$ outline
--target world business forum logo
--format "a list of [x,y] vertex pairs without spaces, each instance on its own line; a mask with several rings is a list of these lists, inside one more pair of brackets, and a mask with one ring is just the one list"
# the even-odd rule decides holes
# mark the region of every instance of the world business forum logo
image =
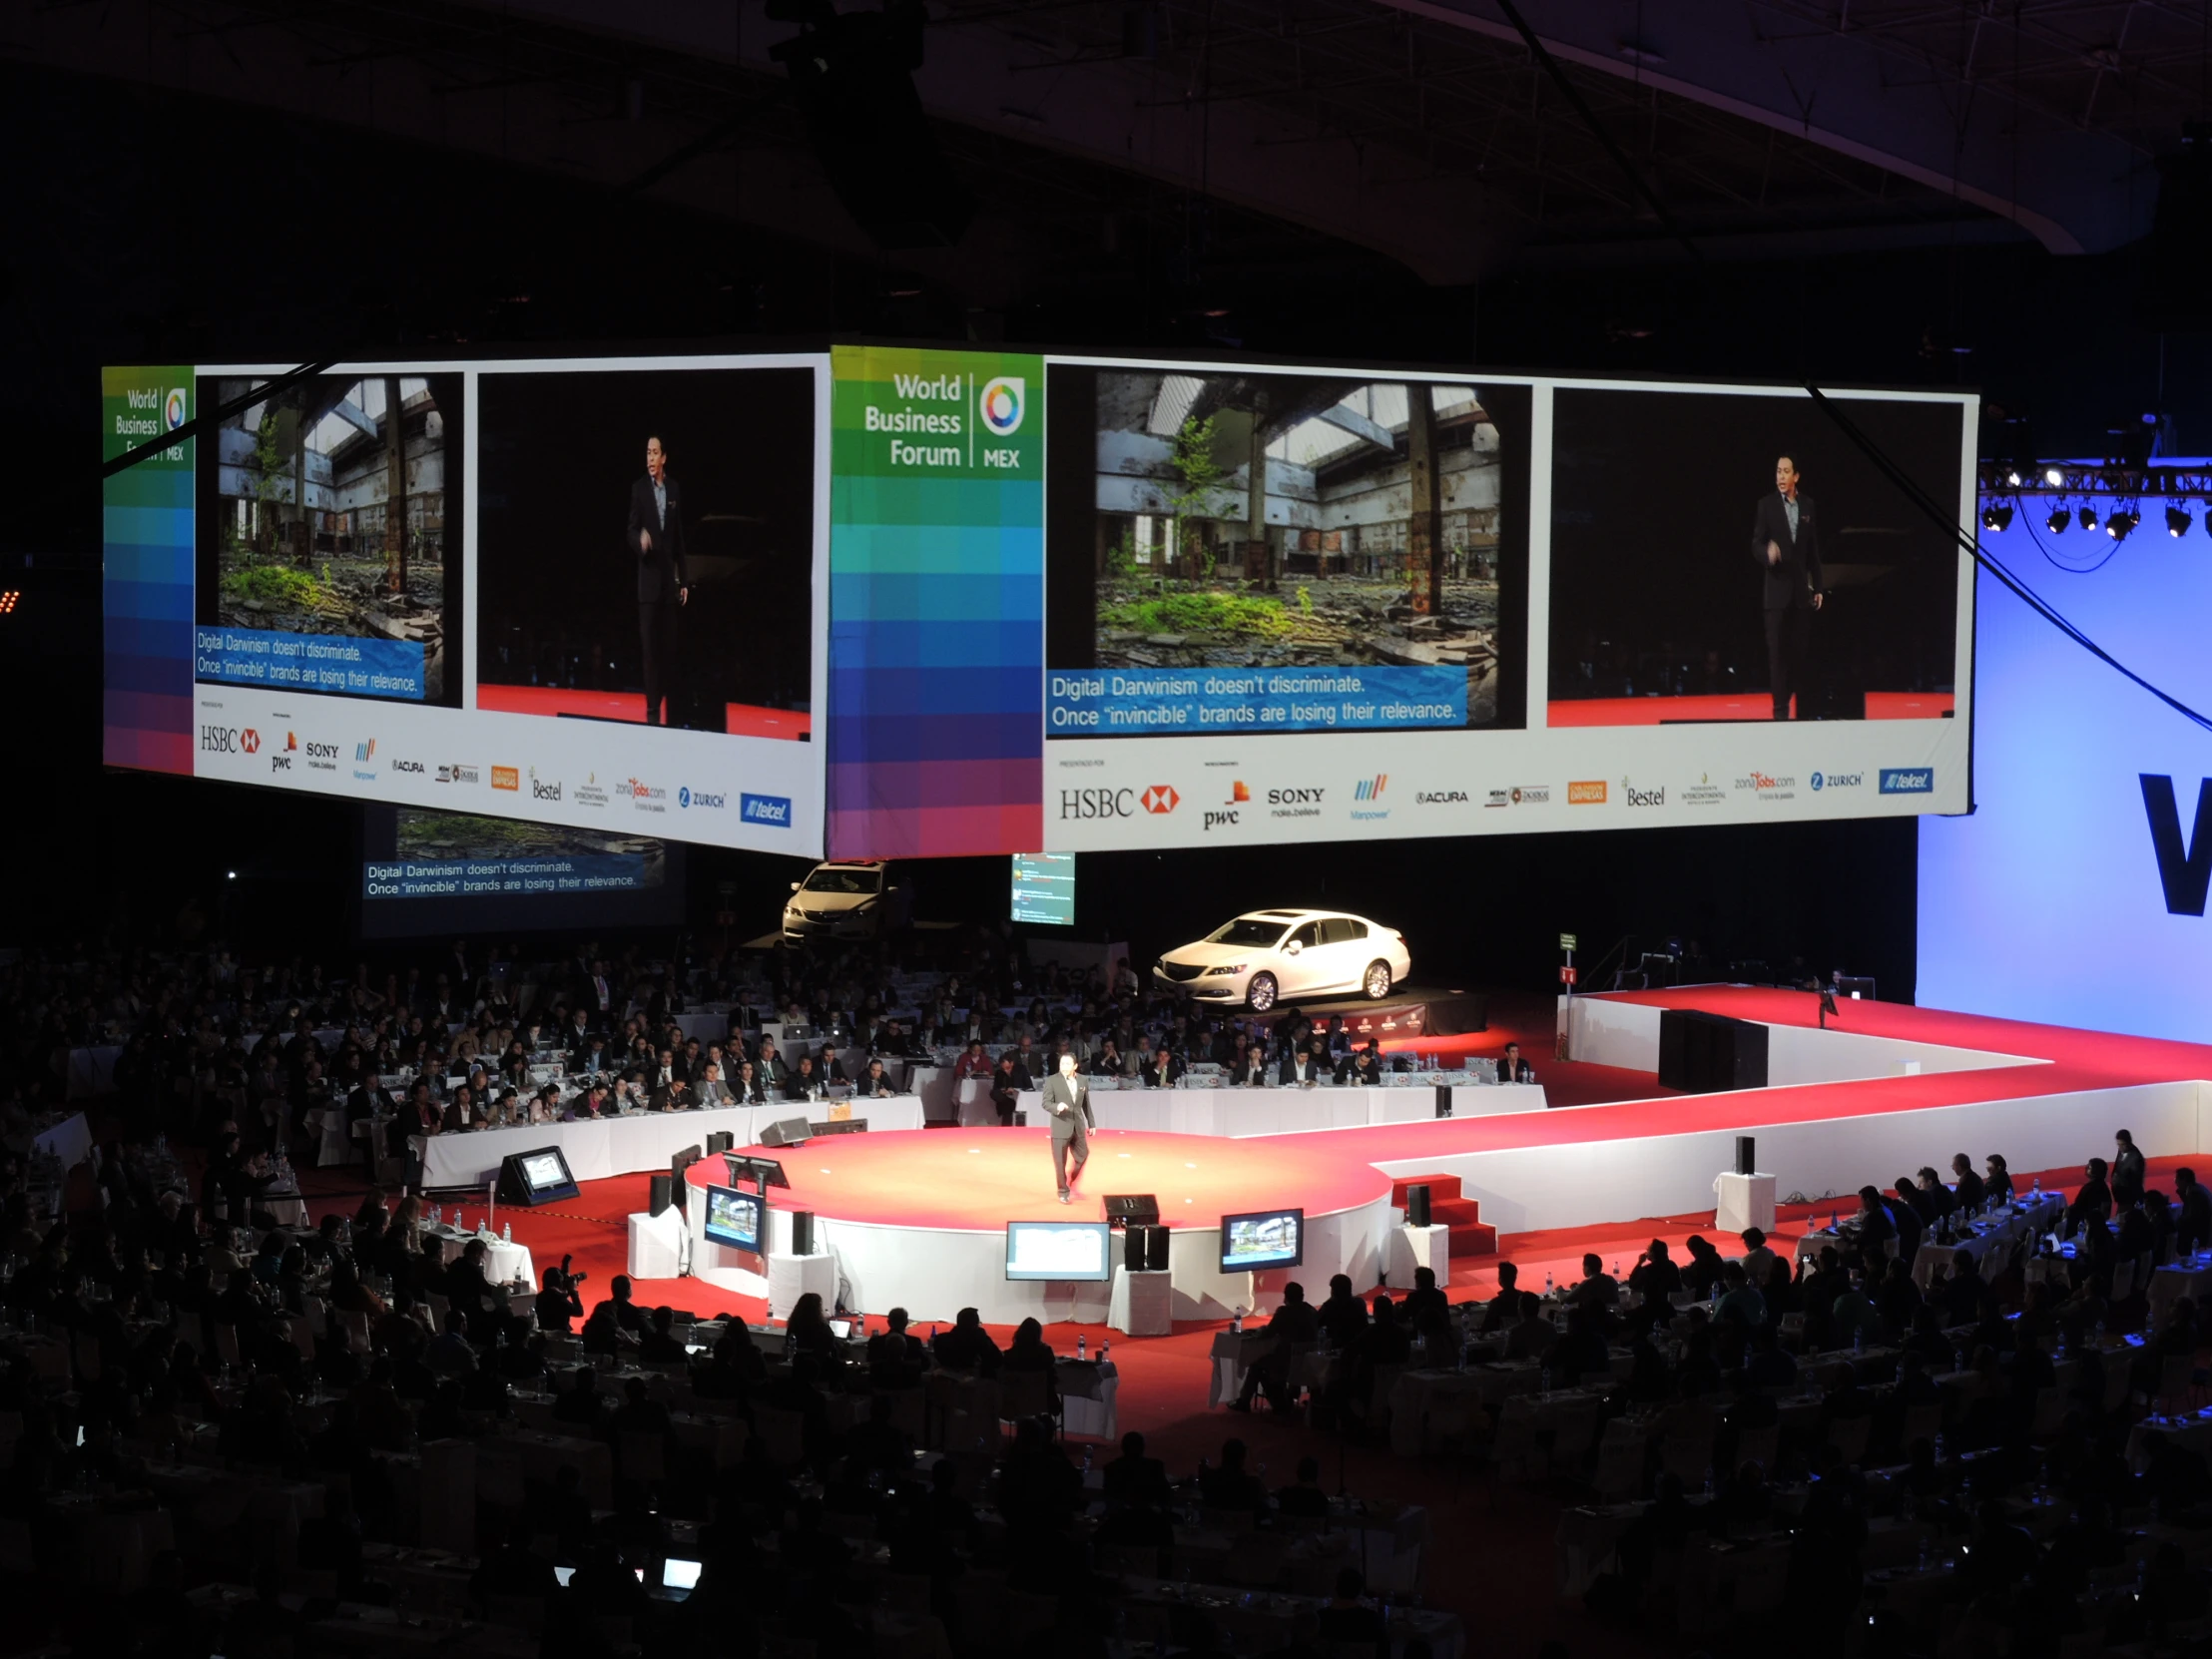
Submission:
[[978,404],[980,417],[986,429],[995,436],[1009,437],[1020,428],[1025,414],[1025,379],[1017,376],[997,376],[986,382],[979,392]]

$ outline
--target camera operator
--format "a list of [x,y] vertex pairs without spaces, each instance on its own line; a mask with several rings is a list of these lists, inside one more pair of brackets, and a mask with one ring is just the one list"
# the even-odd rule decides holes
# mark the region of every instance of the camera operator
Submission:
[[589,1275],[571,1271],[573,1256],[565,1255],[558,1267],[548,1267],[543,1276],[544,1287],[536,1298],[535,1309],[538,1328],[541,1332],[572,1333],[572,1322],[583,1318],[585,1313],[578,1289]]

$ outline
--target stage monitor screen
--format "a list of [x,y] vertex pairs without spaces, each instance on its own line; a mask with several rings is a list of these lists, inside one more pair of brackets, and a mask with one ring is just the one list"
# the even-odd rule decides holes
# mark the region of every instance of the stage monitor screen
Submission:
[[1301,1266],[1303,1259],[1304,1231],[1304,1209],[1293,1208],[1224,1216],[1221,1227],[1221,1272],[1228,1273],[1247,1272]]
[[760,1252],[763,1247],[765,1212],[761,1195],[710,1185],[706,1190],[707,1208],[704,1220],[704,1236],[712,1242],[740,1250]]
[[603,926],[672,925],[683,919],[684,845],[657,837],[484,816],[370,806],[363,809],[359,898],[362,936],[374,938],[557,931]]
[[1011,921],[1071,927],[1075,919],[1076,870],[1074,854],[1067,853],[1015,854],[1011,861]]
[[520,1166],[533,1189],[541,1189],[559,1185],[567,1181],[568,1175],[561,1157],[556,1152],[525,1156]]
[[664,1589],[689,1591],[696,1588],[701,1577],[703,1565],[701,1561],[668,1557],[663,1560],[662,1585]]
[[828,351],[751,356],[432,359],[346,364],[294,381],[268,365],[206,364],[104,371],[108,458],[205,417],[210,424],[106,481],[107,763],[399,807],[814,856],[821,853],[829,564]]
[[1103,1223],[1047,1222],[1011,1222],[1007,1224],[1005,1278],[1010,1281],[1105,1282],[1111,1279],[1110,1229]]

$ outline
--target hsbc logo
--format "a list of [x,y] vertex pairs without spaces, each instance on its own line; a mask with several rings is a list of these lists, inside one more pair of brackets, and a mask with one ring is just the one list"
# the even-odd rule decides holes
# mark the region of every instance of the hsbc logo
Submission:
[[247,755],[259,753],[261,743],[260,735],[256,729],[248,728],[240,734],[240,746]]
[[1127,789],[1088,788],[1061,791],[1060,816],[1061,821],[1108,820],[1130,818],[1135,812],[1135,792]]
[[1160,816],[1171,814],[1175,811],[1180,799],[1178,793],[1170,786],[1153,786],[1145,791],[1140,799],[1139,805],[1149,814]]
[[239,752],[242,737],[237,729],[204,725],[200,729],[199,750],[208,753],[230,754]]

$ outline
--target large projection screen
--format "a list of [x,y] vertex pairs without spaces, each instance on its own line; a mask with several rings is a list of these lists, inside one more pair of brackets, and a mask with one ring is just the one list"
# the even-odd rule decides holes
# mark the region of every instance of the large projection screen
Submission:
[[[1353,368],[1047,357],[1045,832],[1053,851],[1960,813],[1970,807],[1971,560],[1877,470],[1801,388],[1578,380]],[[1972,524],[1977,402],[1970,394],[1835,392],[1849,418],[1961,523]],[[1785,455],[1796,489],[1786,503],[1778,480]],[[1777,636],[1785,697],[1773,697]]]
[[[344,364],[280,387],[107,484],[107,762],[440,813],[486,815],[587,830],[815,855],[821,850],[829,564],[828,352],[747,356],[419,361]],[[214,365],[105,371],[108,455],[256,392],[283,365]]]

